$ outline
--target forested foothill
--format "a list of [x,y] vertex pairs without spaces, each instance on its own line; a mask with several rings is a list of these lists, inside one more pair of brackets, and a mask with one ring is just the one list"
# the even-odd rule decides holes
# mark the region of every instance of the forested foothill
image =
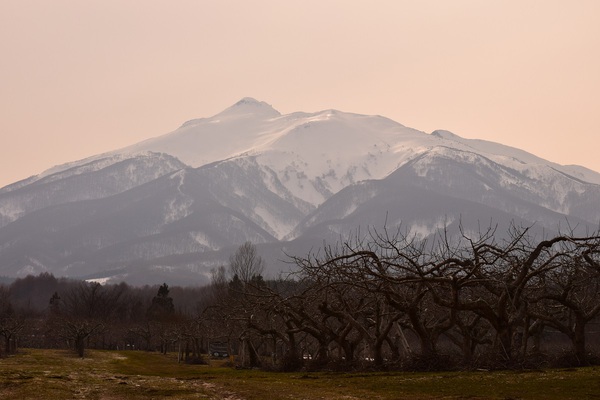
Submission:
[[294,273],[274,279],[263,278],[264,263],[253,244],[245,243],[230,257],[229,265],[213,269],[211,285],[191,287],[108,285],[57,278],[50,274],[25,277],[0,287],[0,356],[15,353],[19,347],[46,348],[72,348],[82,358],[88,348],[177,353],[179,362],[204,363],[215,357],[225,358],[233,366],[285,370],[424,370],[534,368],[599,364],[600,343],[600,235],[579,237],[569,234],[536,240],[527,228],[512,228],[504,240],[498,239],[493,229],[474,235],[464,232],[456,239],[441,233],[435,241],[423,241],[399,231],[373,231],[314,251],[305,256],[288,256],[288,262],[295,264]]

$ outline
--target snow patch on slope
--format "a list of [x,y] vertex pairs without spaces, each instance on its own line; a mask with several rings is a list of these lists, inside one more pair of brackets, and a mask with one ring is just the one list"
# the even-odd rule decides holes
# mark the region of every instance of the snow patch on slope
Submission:
[[163,219],[165,224],[171,223],[186,217],[192,214],[192,207],[194,200],[182,191],[182,187],[185,181],[187,173],[187,169],[183,169],[171,175],[169,178],[178,181],[177,186],[177,192],[171,200],[166,205],[163,212]]
[[[410,227],[408,237],[413,236],[420,240],[425,239],[440,232],[455,221],[455,218],[450,216],[440,216],[434,220],[424,221],[416,221],[412,223]],[[403,221],[397,221],[395,225],[400,225]]]
[[4,220],[8,222],[14,221],[23,215],[24,211],[21,203],[11,202],[7,202],[3,203],[0,203],[0,222]]
[[200,245],[209,249],[214,250],[219,250],[220,247],[214,243],[208,235],[203,232],[199,231],[192,231],[194,232],[190,232],[190,235],[193,240]]
[[32,257],[26,257],[27,263],[17,271],[17,277],[23,277],[29,275],[36,275],[40,273],[48,271],[48,268],[40,261]]
[[260,218],[263,223],[259,224],[262,227],[267,230],[277,238],[281,239],[286,235],[294,228],[296,224],[292,222],[286,223],[286,221],[281,219],[274,215],[270,210],[266,208],[261,206],[257,206],[254,210],[254,214]]

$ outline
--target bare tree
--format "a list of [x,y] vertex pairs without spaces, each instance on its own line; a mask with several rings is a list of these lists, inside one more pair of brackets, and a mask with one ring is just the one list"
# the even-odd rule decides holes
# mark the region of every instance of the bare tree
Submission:
[[585,366],[588,362],[588,355],[586,345],[586,326],[600,314],[600,240],[582,240],[574,239],[564,244],[566,247],[552,269],[547,272],[544,277],[542,290],[537,291],[531,296],[535,306],[530,314],[564,334],[571,340],[573,353],[577,364]]
[[[511,227],[508,240],[498,241],[492,227],[473,239],[464,235],[451,245],[446,235],[441,235],[436,242],[428,244],[398,232],[394,234],[371,232],[367,240],[349,240],[334,248],[327,247],[319,251],[323,255],[293,258],[303,277],[317,294],[310,303],[318,305],[297,319],[300,327],[324,344],[334,342],[346,352],[345,359],[352,360],[354,348],[363,342],[371,347],[376,359],[381,357],[380,344],[388,343],[392,352],[397,351],[391,336],[394,332],[403,337],[403,330],[410,331],[419,342],[421,361],[440,361],[437,345],[443,336],[463,351],[463,362],[472,363],[478,347],[491,345],[490,358],[483,362],[493,367],[519,365],[527,355],[527,343],[532,336],[538,342],[545,322],[571,337],[576,355],[583,360],[585,352],[586,325],[600,314],[598,293],[600,268],[598,239],[594,237],[578,238],[567,235],[559,235],[548,240],[536,241],[526,228]],[[553,303],[550,314],[536,311],[536,306]],[[404,337],[403,346],[412,354]]]
[[229,271],[232,278],[237,275],[240,281],[245,284],[251,282],[252,279],[263,275],[265,267],[265,263],[261,256],[257,252],[256,246],[250,242],[246,242],[238,248],[235,253],[230,256],[229,261]]
[[92,337],[105,331],[108,326],[114,326],[119,316],[123,311],[125,307],[124,293],[127,285],[119,285],[106,288],[97,283],[80,282],[65,293],[62,299],[56,292],[51,299],[51,308],[49,318],[49,324],[52,331],[72,345],[79,356],[84,358],[85,350]]
[[[16,352],[16,341],[17,337],[24,327],[24,320],[18,316],[13,307],[9,298],[9,293],[4,287],[0,286],[0,334],[4,339],[4,348],[5,354],[10,354]],[[2,355],[2,351],[0,349],[0,356]]]

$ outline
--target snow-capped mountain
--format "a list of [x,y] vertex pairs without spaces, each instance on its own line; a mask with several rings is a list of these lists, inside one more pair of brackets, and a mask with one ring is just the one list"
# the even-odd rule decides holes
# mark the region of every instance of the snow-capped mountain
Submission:
[[138,283],[170,282],[190,284],[203,282],[211,268],[225,263],[230,253],[245,240],[255,242],[268,261],[271,272],[289,267],[279,262],[289,253],[301,255],[324,240],[334,241],[363,229],[400,226],[424,239],[445,226],[451,230],[460,225],[475,232],[477,226],[493,223],[506,228],[510,222],[551,232],[572,227],[588,232],[597,230],[600,220],[600,174],[578,166],[561,166],[515,148],[485,141],[465,139],[446,131],[420,132],[380,116],[367,116],[330,110],[314,113],[281,114],[267,104],[247,97],[213,117],[189,121],[171,133],[105,154],[58,166],[39,175],[0,189],[0,275],[16,276],[47,271],[60,275],[114,279]]
[[41,174],[5,187],[0,190],[0,227],[4,226],[31,212],[51,206],[77,201],[107,197],[127,190],[149,181],[153,180],[169,172],[178,170],[185,167],[179,160],[166,154],[150,153],[141,153],[134,157],[117,154],[109,156],[102,156],[80,162],[65,165],[51,169]]

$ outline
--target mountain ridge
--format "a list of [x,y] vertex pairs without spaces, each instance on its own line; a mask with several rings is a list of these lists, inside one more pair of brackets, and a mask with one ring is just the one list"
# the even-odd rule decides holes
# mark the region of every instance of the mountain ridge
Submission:
[[382,229],[385,222],[412,231],[421,239],[432,238],[445,222],[455,231],[460,220],[476,225],[473,219],[497,218],[499,225],[508,227],[511,222],[538,227],[540,233],[560,230],[567,220],[582,231],[597,230],[600,222],[600,174],[581,166],[562,166],[522,150],[494,142],[463,138],[449,131],[437,130],[428,135],[381,116],[371,116],[331,110],[282,114],[266,103],[246,97],[214,116],[189,120],[172,132],[119,149],[58,166],[0,189],[0,274],[16,276],[47,271],[69,276],[109,278],[144,284],[168,277],[183,284],[208,280],[211,268],[227,263],[228,254],[245,241],[253,241],[265,255],[271,275],[285,267],[280,260],[292,252],[301,253],[360,229]]

